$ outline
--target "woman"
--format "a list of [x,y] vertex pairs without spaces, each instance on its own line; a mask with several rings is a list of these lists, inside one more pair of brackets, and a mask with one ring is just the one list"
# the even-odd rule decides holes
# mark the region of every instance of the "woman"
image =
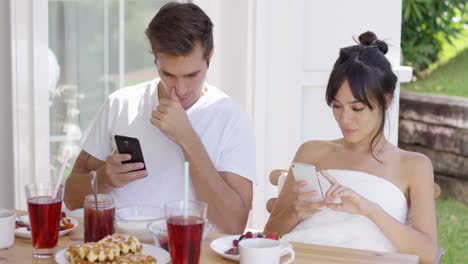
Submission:
[[[431,161],[424,155],[403,150],[389,143],[383,134],[386,112],[392,101],[397,80],[391,69],[391,65],[385,57],[388,47],[371,32],[365,32],[359,38],[360,44],[341,49],[328,83],[326,94],[327,103],[332,107],[334,116],[344,137],[331,141],[310,141],[303,144],[296,153],[294,162],[313,164],[321,173],[320,179],[325,197],[323,202],[315,203],[305,202],[309,198],[321,194],[317,192],[300,193],[300,189],[305,186],[305,182],[296,182],[290,170],[265,228],[265,232],[278,231],[285,234],[285,239],[309,243],[383,251],[396,251],[417,255],[422,263],[431,263],[435,258],[438,250],[436,221],[433,195],[434,189],[433,171]],[[407,211],[411,211],[411,224],[406,223]]]

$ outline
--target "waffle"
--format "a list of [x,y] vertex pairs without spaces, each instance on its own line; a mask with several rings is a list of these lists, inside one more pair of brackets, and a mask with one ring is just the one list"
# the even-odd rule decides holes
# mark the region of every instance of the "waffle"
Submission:
[[150,256],[143,255],[137,254],[126,254],[128,255],[121,256],[116,259],[111,263],[116,264],[154,264],[156,263],[156,259],[154,257]]
[[99,241],[99,243],[105,243],[117,245],[120,251],[120,255],[124,255],[130,253],[141,253],[142,249],[142,247],[139,241],[136,237],[132,235],[122,234],[114,233],[116,234],[110,235],[108,236]]
[[76,245],[70,246],[66,252],[66,256],[72,264],[79,264],[88,262],[93,263],[104,262],[104,263],[112,261],[120,255],[120,250],[118,245],[110,243],[92,242],[81,245]]
[[[150,256],[143,255],[137,254],[126,254],[128,255],[116,257],[113,261],[96,262],[94,263],[105,264],[156,264],[156,260],[154,257]],[[91,264],[93,263],[86,260],[83,260],[78,257],[68,258],[70,264]]]

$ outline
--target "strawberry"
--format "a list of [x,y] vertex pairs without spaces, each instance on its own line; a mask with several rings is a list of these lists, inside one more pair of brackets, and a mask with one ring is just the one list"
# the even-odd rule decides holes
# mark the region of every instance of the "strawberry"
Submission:
[[64,227],[65,231],[67,229],[73,228],[75,226],[71,223],[67,223]]
[[247,232],[244,236],[246,239],[251,238],[253,237],[253,233],[249,231],[250,232]]
[[271,232],[269,233],[264,237],[266,238],[276,240],[278,240],[278,234],[275,232]]
[[235,239],[234,241],[233,239],[233,245],[234,247],[238,247],[239,240]]

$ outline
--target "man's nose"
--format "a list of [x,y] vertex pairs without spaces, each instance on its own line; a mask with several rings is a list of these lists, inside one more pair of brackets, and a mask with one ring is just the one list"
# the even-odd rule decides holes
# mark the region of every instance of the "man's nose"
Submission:
[[178,80],[177,81],[175,85],[175,90],[178,97],[183,97],[187,91],[186,86],[182,79],[181,81],[180,79]]

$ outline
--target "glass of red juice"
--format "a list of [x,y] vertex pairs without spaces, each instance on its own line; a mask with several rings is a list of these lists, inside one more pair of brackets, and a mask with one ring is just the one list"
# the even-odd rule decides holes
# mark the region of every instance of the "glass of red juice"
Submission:
[[84,210],[84,224],[85,242],[96,242],[100,240],[108,235],[112,235],[115,231],[114,223],[115,211],[115,206],[113,198],[107,194],[90,194],[85,197]]
[[49,182],[39,182],[30,184],[25,187],[30,223],[30,227],[32,236],[33,254],[34,258],[50,258],[54,256],[58,240],[59,226],[61,214],[61,208],[63,197],[63,193],[64,189],[62,184],[59,186],[56,197],[53,198],[55,187],[53,183]]
[[189,201],[185,204],[184,201],[173,201],[165,204],[165,209],[168,237],[168,245],[172,263],[175,264],[198,264],[199,262],[200,252],[204,226],[206,220],[207,204],[199,201]]

